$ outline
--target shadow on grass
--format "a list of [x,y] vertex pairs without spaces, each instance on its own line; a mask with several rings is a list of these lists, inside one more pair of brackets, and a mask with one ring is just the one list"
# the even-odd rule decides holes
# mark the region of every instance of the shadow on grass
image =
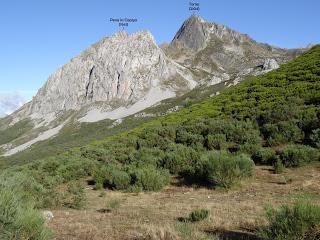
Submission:
[[98,209],[97,212],[102,213],[109,213],[112,211],[110,209],[102,208],[103,209]]
[[182,222],[185,223],[190,222],[190,219],[187,217],[178,217],[177,220],[178,222]]
[[249,232],[236,231],[228,230],[214,230],[210,231],[205,231],[205,232],[210,235],[214,235],[219,237],[219,240],[262,240],[254,234]]
[[207,181],[198,180],[188,176],[177,176],[173,179],[176,180],[171,183],[173,186],[180,187],[191,187],[196,189],[199,188],[214,189],[214,186]]

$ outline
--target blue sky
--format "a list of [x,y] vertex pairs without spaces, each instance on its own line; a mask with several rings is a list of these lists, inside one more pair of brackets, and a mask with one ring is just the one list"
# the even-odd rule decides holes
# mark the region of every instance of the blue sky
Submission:
[[[52,1],[34,0],[11,0],[1,2],[0,9],[0,95],[20,94],[29,99],[43,84],[51,73],[89,46],[103,37],[110,35],[120,29],[109,21],[110,17],[116,18],[123,17],[138,18],[138,23],[130,26],[126,31],[131,32],[147,29],[151,31],[158,43],[170,41],[182,23],[190,14],[188,7],[189,0],[163,0],[159,1],[149,0],[123,0],[119,1],[97,0],[56,0]],[[305,46],[310,43],[319,43],[320,37],[319,27],[320,23],[320,0],[275,0],[261,1],[247,0],[240,1],[232,0],[199,0],[201,7],[200,15],[206,20],[221,23],[241,32],[249,34],[253,38],[258,41],[289,48]]]

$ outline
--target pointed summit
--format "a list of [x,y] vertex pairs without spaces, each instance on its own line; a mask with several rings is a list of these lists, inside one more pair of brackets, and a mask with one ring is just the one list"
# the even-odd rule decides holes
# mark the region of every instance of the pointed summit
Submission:
[[207,22],[201,17],[197,15],[193,14],[185,21],[175,36],[171,44],[173,46],[178,47],[182,47],[190,49],[196,52],[206,47],[208,42],[210,38],[214,38],[227,44],[230,44],[246,42],[254,42],[248,35],[240,33],[227,27],[227,26],[213,22]]
[[205,25],[206,22],[200,17],[194,14],[193,14],[185,21],[175,36],[172,42],[172,45],[182,45],[182,47],[186,47],[193,50],[197,52],[198,51],[204,47],[207,37],[208,39],[209,32]]

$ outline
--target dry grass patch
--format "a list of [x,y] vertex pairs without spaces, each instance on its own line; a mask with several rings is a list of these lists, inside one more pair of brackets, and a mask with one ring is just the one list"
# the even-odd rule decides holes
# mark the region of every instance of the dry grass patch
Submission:
[[[121,239],[161,239],[168,240],[183,239],[182,231],[188,236],[188,228],[191,229],[191,239],[217,239],[217,235],[223,236],[227,234],[242,236],[248,235],[254,237],[252,234],[258,226],[266,225],[264,206],[270,204],[277,206],[284,204],[291,204],[301,197],[308,197],[314,203],[320,204],[320,163],[310,165],[296,169],[288,169],[282,174],[274,174],[271,167],[256,167],[255,175],[250,179],[228,191],[200,188],[169,186],[160,192],[152,193],[127,193],[108,191],[101,198],[101,192],[90,189],[86,189],[88,205],[85,210],[59,210],[53,211],[55,217],[50,223],[50,227],[55,231],[55,240],[79,240],[92,239],[96,240]],[[207,208],[210,212],[208,219],[195,223],[187,223],[191,226],[179,226],[179,218],[187,216],[193,209]],[[106,209],[106,202],[114,199],[121,202],[114,211],[101,212],[100,209]],[[284,183],[284,178],[293,180]]]

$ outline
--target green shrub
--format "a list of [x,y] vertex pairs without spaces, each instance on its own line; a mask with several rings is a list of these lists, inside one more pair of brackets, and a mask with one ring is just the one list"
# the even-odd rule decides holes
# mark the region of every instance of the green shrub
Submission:
[[24,172],[15,172],[12,174],[8,174],[8,176],[5,172],[0,178],[0,188],[6,188],[11,189],[16,192],[19,192],[19,195],[22,201],[27,201],[32,200],[33,204],[34,202],[35,207],[43,207],[43,200],[44,196],[47,196],[49,192],[46,188],[35,179],[26,171]]
[[81,148],[81,156],[88,159],[92,160],[96,160],[104,162],[109,162],[110,160],[110,153],[108,149],[102,147],[98,147],[94,146],[95,147],[85,147]]
[[102,182],[96,181],[95,182],[94,189],[97,190],[102,190],[104,187]]
[[312,135],[311,133],[310,138],[312,142],[313,146],[320,149],[320,128],[317,129],[312,131]]
[[207,123],[208,125],[206,141],[206,145],[207,149],[212,150],[212,149],[221,150],[226,148],[228,144],[232,144],[236,146],[236,148],[242,152],[251,154],[259,148],[262,144],[262,140],[259,130],[255,128],[253,123],[249,121],[227,120],[217,120],[213,121],[209,119]]
[[211,134],[207,136],[206,141],[206,148],[209,150],[220,150],[225,149],[227,144],[226,143],[226,135],[224,134],[217,134],[211,135]]
[[62,182],[66,183],[73,180],[78,180],[84,177],[86,177],[92,175],[95,169],[97,164],[93,161],[88,159],[82,158],[65,158],[63,157],[59,160],[63,162],[57,169],[55,175],[58,176],[62,177]]
[[192,211],[189,215],[189,221],[194,222],[201,221],[207,218],[208,218],[209,214],[209,211],[206,209],[199,209]]
[[43,196],[42,197],[42,204],[38,207],[44,208],[48,208],[59,207],[63,206],[65,199],[65,194],[59,192],[55,190],[57,189],[49,189],[45,192],[47,193]]
[[99,190],[100,190],[104,187],[107,187],[112,189],[123,190],[127,189],[130,185],[131,179],[128,173],[127,172],[122,170],[118,167],[114,165],[109,165],[102,167],[94,173],[95,188]]
[[139,189],[147,191],[156,191],[161,190],[164,186],[168,184],[170,179],[170,173],[166,170],[160,170],[152,165],[142,166],[133,164],[135,165],[125,165],[122,170],[118,167],[113,165],[106,166],[98,171],[94,174],[94,179],[96,186],[96,188],[101,189],[102,185],[113,189],[124,190]]
[[85,207],[87,199],[86,196],[83,185],[81,183],[77,182],[70,182],[68,185],[68,192],[70,195],[70,202],[66,205],[68,205],[68,207],[76,209],[81,209]]
[[299,140],[302,140],[304,136],[302,131],[297,125],[297,124],[291,121],[284,121],[286,122],[281,122],[274,124],[265,124],[262,129],[262,131],[267,142],[269,146],[274,146],[285,143],[291,142],[295,142]]
[[177,152],[168,152],[163,159],[163,167],[169,170],[171,174],[176,174],[180,173],[184,170],[185,166],[185,160],[182,154],[180,154]]
[[174,144],[170,145],[162,161],[161,167],[168,169],[171,173],[175,174],[179,174],[184,172],[193,167],[195,163],[200,157],[199,153],[195,150],[192,148],[185,146],[181,144]]
[[208,164],[207,168],[208,174],[208,180],[215,185],[221,187],[225,188],[229,188],[237,181],[244,177],[248,176],[252,173],[254,164],[250,158],[243,155],[237,156],[233,156],[223,153],[212,153],[208,155]]
[[267,211],[267,215],[269,226],[264,229],[259,230],[258,235],[264,240],[283,240],[287,239],[294,240],[311,240],[313,239],[308,237],[314,234],[314,229],[320,225],[320,206],[307,203],[297,203],[292,207],[285,205],[279,209],[269,208]]
[[203,145],[204,140],[203,136],[199,134],[195,134],[186,130],[186,129],[182,127],[178,129],[176,133],[176,143],[180,143],[185,145],[187,146],[191,146],[196,145],[199,143]]
[[137,166],[142,166],[149,165],[158,166],[162,160],[165,154],[164,153],[161,149],[157,148],[148,148],[142,147],[137,151],[133,153],[131,159],[130,164],[133,164]]
[[232,121],[229,125],[225,130],[225,133],[227,137],[227,141],[229,142],[233,142],[240,145],[248,144],[257,145],[261,145],[262,139],[260,136],[260,134],[259,130],[255,129],[252,122],[248,121]]
[[170,175],[168,171],[166,170],[159,170],[152,166],[147,166],[143,168],[136,168],[134,167],[129,170],[129,172],[131,176],[131,183],[137,187],[139,187],[143,190],[148,191],[158,191],[160,190],[170,182]]
[[128,189],[128,188],[130,185],[131,179],[129,175],[129,174],[124,171],[116,170],[115,169],[112,173],[112,184],[115,189],[119,190],[123,190]]
[[303,145],[291,144],[292,145],[287,145],[280,153],[280,158],[285,166],[288,167],[297,167],[310,162],[315,161],[319,159],[319,152],[315,149],[308,146]]
[[93,176],[93,180],[95,184],[95,188],[96,190],[100,190],[104,188],[107,184],[106,183],[112,182],[111,175],[111,170],[112,166],[108,165],[110,166],[102,166],[94,172]]
[[4,187],[0,188],[0,239],[7,240],[18,239],[41,240],[46,240],[50,238],[51,234],[50,230],[46,226],[44,217],[40,215],[41,214],[34,209],[34,204],[31,199],[26,199],[20,195],[20,192]]
[[206,181],[215,186],[226,188],[229,188],[240,179],[251,176],[253,172],[254,168],[254,164],[252,160],[246,155],[242,154],[238,155],[234,155],[226,152],[220,152],[212,151],[207,153],[202,156],[200,161],[195,164],[193,171],[189,171],[187,175],[190,179],[196,182]]
[[[293,103],[299,101],[297,98],[291,98],[289,103],[287,104],[276,103],[271,109],[267,109],[261,113],[261,115],[259,121],[261,125],[265,124],[266,123],[277,123],[282,121],[286,121],[294,118],[294,117],[297,113],[297,106]],[[300,103],[301,104],[304,102]]]
[[236,155],[234,159],[236,163],[236,167],[239,168],[240,171],[239,178],[244,178],[252,176],[254,172],[254,169],[255,165],[251,158],[248,155],[244,154],[238,154],[240,155]]
[[246,144],[238,145],[237,148],[239,153],[242,153],[251,155],[258,151],[258,149],[262,148],[261,147],[261,144],[249,143],[244,143]]
[[167,146],[174,140],[175,136],[175,131],[174,133],[170,131],[169,129],[167,133],[163,128],[163,132],[160,127],[149,127],[151,128],[146,128],[139,134],[139,138],[137,141],[137,147],[138,149],[143,147],[146,148],[150,148],[157,147],[160,149],[166,149]]
[[269,165],[273,163],[274,162],[276,157],[276,153],[274,149],[270,148],[260,148],[253,154],[252,158],[256,164],[269,164]]
[[278,160],[274,163],[274,170],[276,174],[280,174],[284,172],[285,168],[285,167],[280,159],[276,159]]

